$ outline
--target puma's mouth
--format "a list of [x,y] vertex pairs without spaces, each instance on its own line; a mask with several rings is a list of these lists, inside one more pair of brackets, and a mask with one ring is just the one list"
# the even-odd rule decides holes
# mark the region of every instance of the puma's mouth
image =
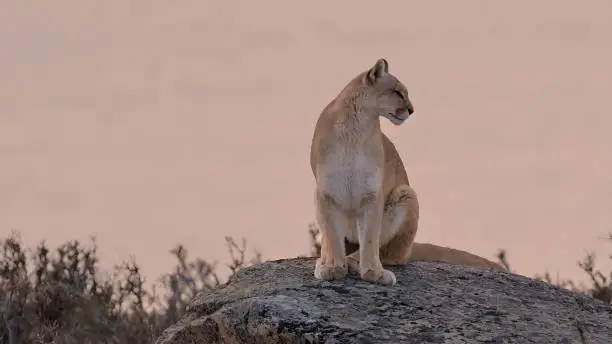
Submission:
[[391,114],[391,116],[395,119],[399,120],[400,121],[404,121],[409,117],[407,116],[401,116],[397,114]]
[[397,125],[401,124],[408,119],[410,115],[409,111],[405,110],[401,110],[394,113],[388,113],[388,119],[393,123]]

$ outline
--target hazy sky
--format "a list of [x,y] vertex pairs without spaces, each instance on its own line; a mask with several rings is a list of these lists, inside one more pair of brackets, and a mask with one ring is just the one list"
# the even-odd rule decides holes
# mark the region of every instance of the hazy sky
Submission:
[[309,253],[307,224],[314,219],[312,195],[314,184],[308,157],[313,127],[321,110],[353,76],[371,66],[379,56],[388,59],[391,71],[406,84],[417,112],[404,126],[395,127],[385,120],[382,126],[397,146],[421,203],[421,220],[417,240],[451,246],[492,258],[498,248],[507,248],[513,269],[528,276],[548,270],[570,277],[583,278],[575,263],[589,250],[598,250],[600,266],[612,267],[605,256],[612,248],[602,237],[612,230],[612,118],[610,107],[612,92],[612,1],[579,2],[566,0],[501,2],[347,1],[242,1],[60,0],[50,1],[4,1],[0,10],[0,235],[16,228],[31,246],[44,238],[54,245],[69,240],[97,235],[104,267],[134,255],[150,279],[170,270],[173,261],[167,250],[182,241],[194,256],[227,262],[223,236],[244,237],[269,260]]

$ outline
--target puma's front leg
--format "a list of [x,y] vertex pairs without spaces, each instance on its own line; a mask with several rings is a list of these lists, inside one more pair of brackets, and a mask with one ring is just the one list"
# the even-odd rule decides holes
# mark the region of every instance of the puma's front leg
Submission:
[[377,197],[373,197],[371,202],[365,202],[356,217],[359,245],[359,270],[362,279],[367,281],[390,285],[396,284],[396,277],[392,272],[383,268],[379,255],[383,208],[383,200]]
[[336,205],[331,199],[317,193],[315,199],[317,219],[321,235],[321,255],[316,262],[314,274],[315,278],[325,280],[339,279],[345,277],[348,271],[346,264],[346,254],[344,244],[344,239],[348,224],[346,214],[340,209]]

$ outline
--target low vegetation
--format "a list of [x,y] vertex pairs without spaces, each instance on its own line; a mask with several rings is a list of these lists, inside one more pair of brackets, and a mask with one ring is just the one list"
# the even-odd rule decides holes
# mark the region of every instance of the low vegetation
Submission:
[[[178,320],[187,304],[198,291],[215,289],[225,281],[217,274],[217,264],[198,258],[190,258],[185,247],[179,245],[170,251],[176,262],[175,269],[160,277],[157,283],[146,283],[138,264],[131,260],[118,265],[109,275],[100,270],[95,239],[86,245],[78,241],[70,241],[52,250],[43,241],[31,251],[25,248],[16,232],[0,241],[0,343],[16,344],[85,343],[152,343],[165,328]],[[591,284],[587,286],[578,286],[571,281],[553,281],[548,273],[535,277],[552,284],[584,293],[608,303],[612,303],[612,274],[605,275],[595,267],[595,256],[591,254],[578,264],[590,278]],[[245,267],[261,261],[260,252],[255,252],[250,260],[246,258],[247,246],[244,240],[239,243],[227,236],[226,241],[230,258],[229,268],[232,274]],[[313,240],[318,230],[310,225],[312,256],[319,252]],[[498,258],[500,262],[510,268],[504,251],[500,251]]]

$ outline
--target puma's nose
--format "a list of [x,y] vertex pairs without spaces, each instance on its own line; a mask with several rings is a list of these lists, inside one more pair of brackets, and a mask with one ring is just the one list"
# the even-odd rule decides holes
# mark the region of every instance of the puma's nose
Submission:
[[407,110],[410,116],[411,115],[414,113],[414,109],[413,105],[409,103],[407,107]]

